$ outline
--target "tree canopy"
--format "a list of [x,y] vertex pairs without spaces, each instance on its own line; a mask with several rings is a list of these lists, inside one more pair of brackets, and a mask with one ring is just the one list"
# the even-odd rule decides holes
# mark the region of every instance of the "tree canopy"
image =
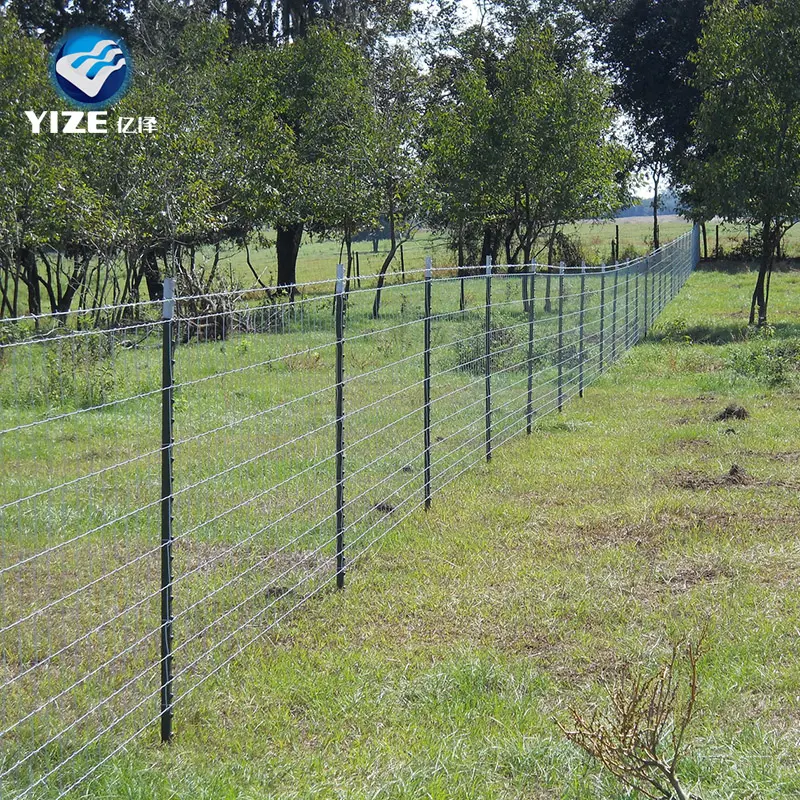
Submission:
[[706,212],[732,220],[744,219],[761,226],[762,250],[760,270],[752,301],[750,323],[766,324],[769,276],[776,247],[786,229],[800,217],[800,20],[800,6],[793,0],[774,0],[761,4],[743,4],[734,0],[719,0],[711,9],[695,60],[697,71],[696,87],[702,92],[702,102],[697,115],[695,142],[698,154],[689,177],[691,199],[705,208]]

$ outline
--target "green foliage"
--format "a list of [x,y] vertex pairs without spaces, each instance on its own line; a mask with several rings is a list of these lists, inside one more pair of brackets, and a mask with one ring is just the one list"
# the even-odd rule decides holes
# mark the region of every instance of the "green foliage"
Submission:
[[565,64],[553,29],[532,22],[524,24],[508,44],[472,28],[460,37],[457,61],[442,58],[433,79],[435,93],[426,117],[427,133],[424,146],[439,205],[434,214],[449,231],[457,245],[475,264],[476,240],[483,240],[481,256],[496,255],[501,238],[506,239],[508,260],[530,262],[536,250],[553,237],[561,225],[583,218],[609,216],[624,200],[619,179],[628,165],[628,152],[611,138],[612,111],[608,103],[610,87],[588,64],[584,57],[575,56]]
[[103,334],[92,334],[69,340],[59,341],[47,346],[43,354],[43,380],[32,388],[28,401],[33,403],[80,408],[88,408],[103,404],[112,399],[117,380],[112,357],[112,341]]
[[[696,145],[703,159],[690,174],[693,191],[703,202],[710,214],[716,213],[728,219],[747,219],[759,224],[775,225],[796,218],[800,213],[800,59],[800,6],[793,0],[776,0],[767,4],[742,4],[733,0],[720,0],[714,4],[706,22],[696,59],[697,87],[704,92],[696,123]],[[774,241],[767,241],[767,247],[774,247]]]
[[738,348],[733,350],[728,359],[728,366],[734,373],[754,379],[771,387],[785,386],[792,382],[795,374],[800,368],[800,339],[791,339],[776,341],[770,335],[757,337],[755,346],[747,348]]
[[615,77],[614,95],[621,108],[629,115],[633,123],[631,134],[635,140],[642,165],[651,168],[669,164],[672,172],[679,175],[691,133],[691,123],[701,98],[699,89],[691,83],[695,67],[688,57],[696,48],[703,17],[707,10],[708,0],[672,0],[668,3],[657,0],[610,0],[606,2],[590,2],[583,3],[591,28],[597,32],[596,52]]
[[687,320],[684,316],[678,315],[663,321],[659,321],[653,326],[652,331],[655,338],[668,342],[692,344],[692,339],[688,332],[688,324]]
[[[26,23],[0,11],[0,101],[6,112],[0,120],[0,257],[1,316],[70,309],[75,302],[117,304],[139,301],[144,287],[157,300],[164,275],[177,275],[182,293],[201,294],[227,286],[215,255],[224,242],[241,248],[277,226],[340,239],[348,246],[356,234],[386,219],[392,240],[405,240],[425,222],[451,233],[463,261],[475,262],[505,245],[507,260],[531,260],[553,243],[560,226],[583,217],[607,216],[620,203],[629,154],[613,140],[609,85],[576,46],[565,43],[567,15],[548,11],[533,16],[505,10],[508,37],[477,26],[458,34],[425,76],[409,47],[376,34],[376,19],[400,21],[408,7],[402,2],[378,10],[351,3],[347,12],[305,3],[275,11],[274,24],[289,14],[280,42],[272,28],[264,45],[255,8],[239,4],[224,15],[176,3],[136,6],[124,25],[136,67],[130,91],[111,111],[106,136],[32,136],[22,111],[65,107],[49,86],[44,43],[24,31],[45,12],[25,3]],[[116,133],[116,116],[154,116],[157,130],[140,136]],[[348,19],[341,27],[322,22],[341,14]],[[69,8],[70,20],[86,9],[80,4]]]
[[576,236],[571,236],[561,231],[556,236],[554,253],[555,257],[554,260],[560,262],[564,262],[566,266],[571,267],[580,266],[585,260],[585,253],[580,238]]

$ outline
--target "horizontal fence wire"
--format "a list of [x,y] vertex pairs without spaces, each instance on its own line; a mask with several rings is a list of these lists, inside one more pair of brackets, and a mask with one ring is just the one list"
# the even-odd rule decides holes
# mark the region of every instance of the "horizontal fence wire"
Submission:
[[697,265],[699,240],[696,229],[646,257],[606,268],[529,265],[413,270],[377,291],[365,275],[358,281],[306,285],[287,298],[272,290],[224,293],[118,307],[0,321],[0,449],[4,471],[0,499],[0,798],[85,796],[97,771],[136,740],[146,747],[203,718],[235,658],[308,601],[339,585],[386,535],[511,437],[535,429],[536,421],[576,396],[642,338]]

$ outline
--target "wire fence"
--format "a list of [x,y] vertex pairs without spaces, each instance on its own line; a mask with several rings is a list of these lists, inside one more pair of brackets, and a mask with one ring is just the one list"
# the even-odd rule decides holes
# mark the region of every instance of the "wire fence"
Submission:
[[0,441],[4,476],[0,497],[0,797],[63,797],[76,792],[135,738],[152,743],[171,738],[175,726],[202,725],[203,696],[218,693],[230,661],[311,598],[343,583],[350,571],[385,535],[512,436],[533,430],[539,417],[562,407],[646,334],[664,305],[679,291],[700,257],[697,230],[646,257],[611,268],[518,267],[435,270],[429,267],[381,290],[346,288],[341,278],[326,290],[278,302],[270,292],[172,298],[172,281],[165,281],[165,301],[108,310],[114,326],[85,327],[81,313],[4,321],[0,343]]

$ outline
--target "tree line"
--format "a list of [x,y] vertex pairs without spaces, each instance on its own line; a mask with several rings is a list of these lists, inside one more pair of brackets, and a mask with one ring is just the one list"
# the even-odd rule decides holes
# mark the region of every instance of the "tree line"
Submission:
[[[446,233],[461,271],[490,257],[510,264],[560,260],[570,253],[563,226],[578,219],[610,217],[631,201],[636,175],[646,170],[655,189],[653,243],[659,246],[658,198],[666,183],[677,190],[684,213],[702,223],[716,215],[761,225],[762,256],[750,321],[766,322],[769,276],[778,242],[797,216],[800,199],[800,11],[792,0],[672,0],[500,0],[478,4],[481,18],[458,16],[468,6],[455,0],[435,0],[423,9],[404,0],[115,0],[101,4],[91,0],[10,0],[0,4],[0,318],[114,304],[123,313],[141,299],[159,299],[164,276],[176,276],[182,295],[205,296],[230,284],[219,265],[222,247],[235,246],[248,254],[273,230],[278,291],[294,294],[298,251],[308,235],[337,239],[350,276],[353,239],[366,229],[384,226],[390,245],[381,269],[373,313],[380,314],[380,287],[400,245],[422,226]],[[82,24],[102,24],[124,36],[136,65],[131,87],[111,114],[156,118],[156,130],[148,134],[33,135],[23,111],[66,108],[48,82],[48,51],[65,31]]]

